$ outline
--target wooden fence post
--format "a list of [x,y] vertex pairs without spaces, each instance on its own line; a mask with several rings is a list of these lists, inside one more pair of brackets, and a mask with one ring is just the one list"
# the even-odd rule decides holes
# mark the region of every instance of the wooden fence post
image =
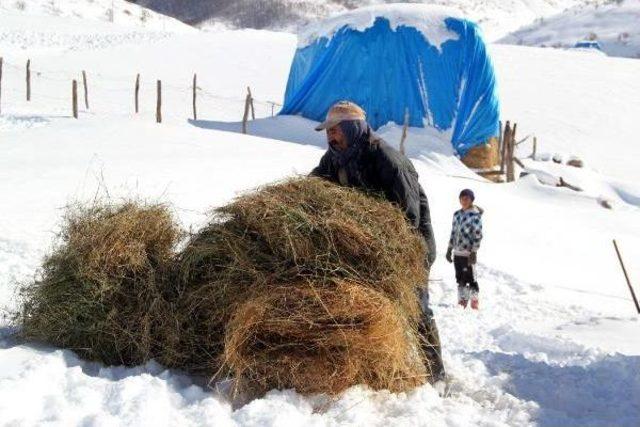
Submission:
[[137,114],[139,111],[139,99],[140,79],[140,74],[138,73],[136,78],[135,87],[135,113]]
[[400,152],[405,155],[405,142],[407,135],[409,124],[409,109],[405,107],[404,121],[401,139],[400,144]]
[[194,73],[193,80],[193,117],[194,121],[197,120],[197,106],[196,102],[197,86],[197,74]]
[[0,57],[0,115],[1,113],[1,108],[2,90],[2,82],[3,64],[3,57]]
[[507,154],[508,152],[506,169],[507,175],[507,182],[511,182],[515,181],[515,163],[514,165],[515,137],[517,128],[517,124],[514,123],[513,127],[510,133],[510,137],[508,141]]
[[537,137],[534,136],[533,141],[533,149],[532,156],[531,156],[533,160],[535,160],[537,152]]
[[156,122],[161,124],[162,120],[162,95],[161,80],[157,80],[157,96],[156,117]]
[[504,154],[503,145],[504,147],[503,129],[503,125],[502,121],[499,121],[499,126],[498,147],[498,153],[500,161],[500,175],[504,174],[504,163],[503,158]]
[[251,91],[250,87],[247,87],[248,93],[248,99],[250,100],[250,104],[252,120],[255,120],[255,115],[254,102]]
[[501,158],[501,172],[506,174],[506,162],[508,153],[507,152],[508,144],[510,140],[511,128],[510,121],[506,121],[504,128],[504,132],[502,137]]
[[251,100],[251,96],[249,92],[246,96],[245,101],[245,105],[242,123],[242,132],[243,134],[247,134],[247,123],[248,119]]
[[72,82],[72,106],[73,116],[76,120],[78,117],[78,103],[77,84],[77,80],[74,79]]
[[82,71],[83,82],[84,92],[84,97],[85,107],[88,111],[89,107],[88,94],[88,89],[87,76],[85,70]]
[[31,63],[30,58],[27,62],[26,69],[26,97],[27,101],[31,101],[31,71],[30,67]]
[[639,304],[632,286],[627,272],[620,253],[616,240],[614,238],[613,242],[616,252],[628,286],[638,314],[640,314],[640,304]]

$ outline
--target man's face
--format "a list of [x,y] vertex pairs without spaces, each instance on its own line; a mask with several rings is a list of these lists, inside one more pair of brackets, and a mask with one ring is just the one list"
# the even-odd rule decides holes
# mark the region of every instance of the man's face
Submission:
[[463,209],[469,209],[472,205],[473,201],[472,200],[469,196],[463,196],[459,198],[460,202],[460,203]]
[[347,139],[339,125],[326,129],[328,144],[339,151],[347,150],[348,146]]

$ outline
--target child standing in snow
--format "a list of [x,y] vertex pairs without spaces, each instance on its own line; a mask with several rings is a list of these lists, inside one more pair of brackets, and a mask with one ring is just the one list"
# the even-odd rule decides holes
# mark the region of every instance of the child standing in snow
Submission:
[[458,285],[458,303],[465,308],[470,299],[472,309],[478,309],[478,303],[479,287],[476,279],[475,266],[477,259],[477,254],[482,237],[482,209],[474,205],[475,195],[470,189],[464,189],[459,196],[460,203],[462,208],[454,213],[451,234],[446,257],[447,261],[454,262],[456,278]]

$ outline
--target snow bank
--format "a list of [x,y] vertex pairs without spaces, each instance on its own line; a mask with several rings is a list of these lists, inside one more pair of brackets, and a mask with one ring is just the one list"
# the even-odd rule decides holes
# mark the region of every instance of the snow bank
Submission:
[[546,47],[565,48],[572,48],[577,42],[587,39],[592,39],[598,42],[603,52],[611,56],[635,58],[640,58],[640,0],[624,0],[601,5],[578,6],[546,19],[538,19],[533,23],[499,40],[499,43]]
[[[24,56],[33,56],[40,53],[56,53],[66,51],[95,50],[109,48],[119,45],[128,45],[141,44],[166,40],[172,36],[172,32],[156,31],[148,31],[130,27],[110,24],[98,21],[94,22],[94,32],[88,33],[77,25],[84,22],[77,18],[64,18],[35,15],[28,18],[32,24],[32,28],[24,28],[24,15],[14,12],[3,12],[2,26],[0,26],[0,48],[5,52],[15,50],[22,51]],[[6,55],[5,58],[8,62],[16,57]]]
[[107,22],[112,25],[143,28],[150,30],[189,33],[197,30],[173,18],[159,14],[136,4],[123,0],[8,0],[0,2],[0,12],[5,13],[17,13],[28,16],[76,18]]
[[395,31],[399,26],[413,27],[422,33],[428,42],[439,49],[442,44],[449,40],[455,40],[459,38],[458,34],[447,29],[445,19],[451,17],[461,18],[460,13],[454,9],[438,6],[429,6],[421,4],[390,4],[365,7],[329,18],[317,24],[310,24],[299,37],[298,47],[302,48],[312,44],[316,39],[323,38],[332,39],[336,32],[346,27],[362,32],[373,26],[376,18],[383,17],[389,20],[391,28]]

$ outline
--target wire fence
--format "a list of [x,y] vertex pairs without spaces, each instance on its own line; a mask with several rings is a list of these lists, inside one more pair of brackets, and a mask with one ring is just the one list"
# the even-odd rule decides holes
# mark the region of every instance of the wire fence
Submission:
[[[29,87],[32,98],[55,102],[67,109],[73,100],[70,93],[60,93],[61,89],[67,91],[65,84],[70,86],[73,80],[83,83],[83,70],[73,69],[59,69],[36,66],[31,62],[27,70],[27,64],[19,64],[3,60],[2,65],[7,71],[11,71],[16,75],[24,74],[25,80],[23,89],[17,88],[15,84],[8,88],[2,81],[2,74],[0,70],[0,102],[7,103],[1,98],[3,93],[10,94],[15,97],[24,96]],[[258,105],[266,109],[265,116],[274,115],[276,111],[282,104],[272,100],[255,98],[248,87],[249,97],[223,95],[204,88],[201,84],[181,84],[174,81],[161,80],[161,91],[157,96],[169,94],[174,98],[183,98],[186,108],[199,108],[197,104],[201,101],[205,104],[210,103],[234,104],[239,110],[246,102],[251,101],[251,108]],[[93,93],[103,90],[107,91],[111,94],[128,95],[132,98],[138,96],[135,86],[137,74],[128,75],[99,72],[91,72],[89,76],[90,81],[86,90]],[[107,96],[101,96],[99,102],[100,106],[112,108],[116,110],[123,110],[122,102],[117,101]],[[42,90],[42,83],[50,83],[48,91]],[[154,78],[153,88],[156,87]],[[35,87],[40,88],[36,93]],[[149,91],[150,84],[145,91]],[[54,86],[55,90],[51,93]]]

